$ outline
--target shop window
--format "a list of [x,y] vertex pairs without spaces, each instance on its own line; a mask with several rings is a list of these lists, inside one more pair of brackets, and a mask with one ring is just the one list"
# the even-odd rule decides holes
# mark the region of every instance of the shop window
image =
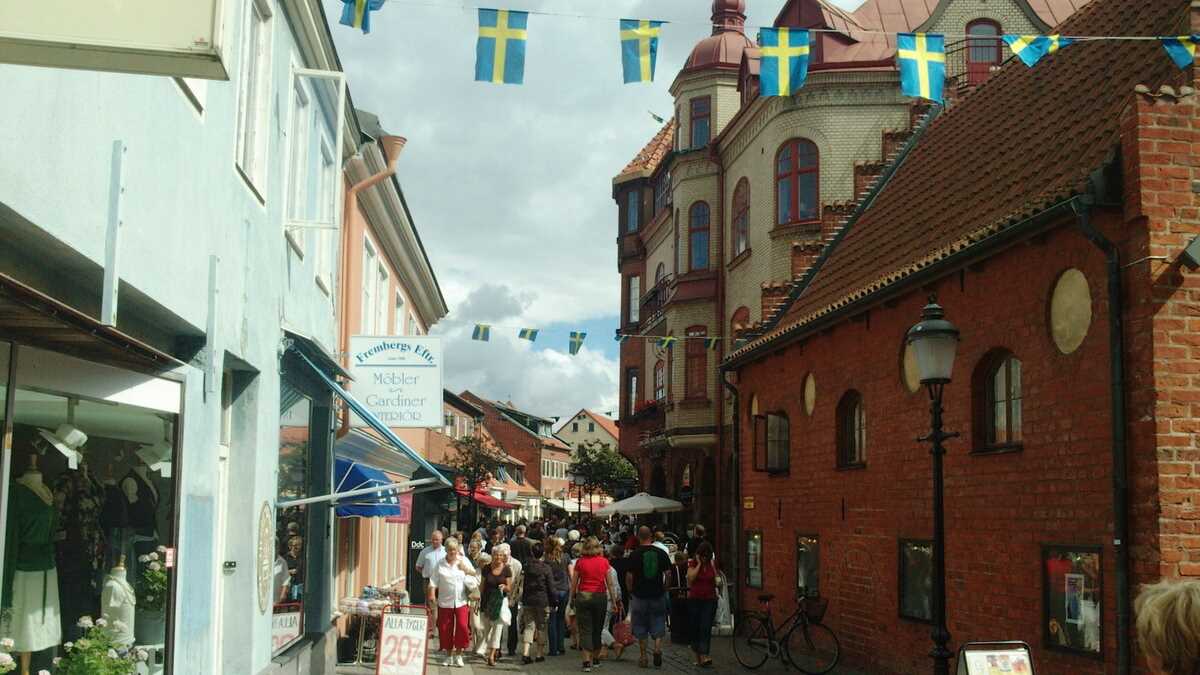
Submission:
[[838,405],[837,412],[837,435],[838,465],[843,468],[864,466],[865,462],[866,427],[863,397],[859,392],[851,390],[844,395]]
[[707,329],[702,326],[688,328],[686,333],[685,360],[685,398],[695,400],[703,400],[707,398],[707,353],[706,344]]
[[[7,509],[0,530],[4,543],[6,577],[0,599],[4,608],[3,637],[14,639],[12,653],[34,653],[32,672],[46,668],[58,645],[96,636],[90,631],[103,630],[120,645],[146,645],[158,669],[168,662],[171,645],[166,628],[175,608],[175,553],[177,473],[173,471],[181,396],[180,384],[29,347],[12,348],[0,342],[0,437],[11,438],[11,452],[4,455],[13,480],[6,488]],[[84,616],[109,622],[103,629],[80,627],[77,622]],[[86,647],[71,656],[76,668],[85,657]],[[11,404],[11,417],[3,409]]]
[[1022,439],[1022,408],[1021,361],[1007,351],[996,350],[986,356],[979,364],[973,377],[973,397],[975,401],[975,439],[976,451],[990,451],[1021,448]]
[[790,458],[790,423],[785,413],[771,413],[766,416],[767,428],[767,448],[766,467],[769,472],[776,473],[785,473],[789,470]]
[[700,201],[691,207],[689,218],[689,236],[688,240],[689,264],[689,271],[697,271],[709,269],[709,236],[710,214],[708,205]]
[[787,142],[779,149],[776,160],[776,184],[777,226],[818,220],[819,212],[817,203],[819,192],[818,187],[819,159],[817,145],[806,139],[794,139]]
[[1049,648],[1098,656],[1102,653],[1102,601],[1103,595],[1101,549],[1097,546],[1042,546],[1043,585],[1043,643]]
[[819,540],[817,535],[809,535],[801,534],[797,536],[796,550],[797,592],[799,597],[819,596],[820,587],[819,582]]
[[735,257],[749,249],[749,223],[750,201],[750,186],[747,178],[743,177],[739,181],[734,191],[732,211],[733,215],[732,227],[733,253]]
[[763,535],[761,531],[749,530],[746,534],[746,585],[751,588],[763,589]]
[[[304,631],[303,626],[306,574],[306,549],[309,537],[307,505],[278,508],[276,525],[277,547],[274,569],[274,651],[278,652],[300,638]],[[312,414],[312,400],[284,379],[280,383],[280,420],[277,495],[279,503],[309,497],[310,475],[310,422]]]
[[901,617],[922,621],[932,621],[932,543],[924,540],[899,540],[899,612]]
[[690,121],[691,137],[691,149],[702,148],[708,144],[711,138],[711,98],[706,96],[692,99],[690,103],[691,117]]

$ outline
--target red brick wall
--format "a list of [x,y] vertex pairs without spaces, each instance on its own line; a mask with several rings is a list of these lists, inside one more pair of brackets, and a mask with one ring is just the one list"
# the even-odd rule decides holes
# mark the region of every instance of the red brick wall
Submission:
[[[1099,251],[1068,226],[1033,243],[1018,245],[966,273],[953,275],[935,284],[942,305],[963,334],[953,383],[946,388],[946,429],[963,432],[963,437],[949,442],[945,468],[949,628],[956,644],[969,640],[1022,639],[1035,646],[1040,673],[1102,673],[1105,667],[1096,659],[1042,650],[1041,543],[1059,543],[1104,546],[1103,640],[1107,662],[1115,657],[1111,494],[1107,307],[1104,260]],[[741,370],[740,388],[745,407],[756,394],[761,412],[785,410],[791,422],[791,471],[786,478],[753,471],[751,425],[742,417],[743,497],[755,497],[755,509],[743,512],[743,528],[763,530],[766,591],[777,593],[783,610],[794,603],[796,533],[820,535],[821,594],[831,599],[826,621],[837,631],[849,661],[875,672],[929,672],[930,625],[898,618],[898,539],[932,537],[931,463],[928,446],[913,440],[928,430],[928,400],[924,392],[910,393],[902,381],[902,346],[905,333],[919,318],[926,294],[915,290],[890,307],[878,307],[860,321],[848,321]],[[1003,346],[1023,361],[1024,450],[1000,455],[971,455],[971,374],[987,352]],[[1070,356],[1057,352],[1047,326],[1049,296],[1059,273],[1070,267],[1080,268],[1091,282],[1094,318],[1083,345]],[[867,467],[859,470],[837,470],[835,450],[835,410],[841,395],[851,388],[863,393],[867,420]],[[811,370],[815,377],[818,398],[811,418],[803,411],[802,381]],[[743,606],[753,606],[756,589],[743,594]]]
[[541,440],[505,418],[487,401],[467,391],[460,395],[465,400],[469,401],[485,411],[485,424],[493,439],[510,455],[525,463],[525,477],[530,484],[541,493]]

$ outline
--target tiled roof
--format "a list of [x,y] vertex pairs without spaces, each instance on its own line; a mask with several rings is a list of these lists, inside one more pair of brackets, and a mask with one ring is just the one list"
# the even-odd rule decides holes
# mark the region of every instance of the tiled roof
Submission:
[[[936,118],[867,211],[848,227],[846,234],[766,336],[747,344],[733,358],[845,306],[890,286],[956,252],[961,251],[1050,206],[1084,192],[1088,175],[1103,165],[1119,142],[1119,114],[1132,98],[1136,84],[1145,84],[1155,91],[1162,83],[1181,84],[1182,77],[1157,41],[1086,41],[1066,47],[1030,69],[1013,59],[982,86]],[[1183,35],[1189,0],[1094,0],[1058,28],[1065,35]]]
[[585,409],[584,412],[597,422],[605,432],[609,434],[614,438],[619,439],[619,431],[614,420],[598,413]]
[[647,176],[654,172],[673,147],[675,134],[675,120],[673,116],[616,178],[615,182],[620,182],[630,177]]

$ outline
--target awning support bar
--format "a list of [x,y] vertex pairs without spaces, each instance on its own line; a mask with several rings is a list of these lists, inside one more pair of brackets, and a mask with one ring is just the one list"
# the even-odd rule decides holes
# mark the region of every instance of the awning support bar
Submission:
[[363,495],[393,491],[406,492],[410,491],[414,488],[441,482],[436,478],[424,478],[415,480],[357,489],[343,492],[337,492],[326,495],[278,502],[275,508],[279,509],[316,503],[329,502],[331,506],[336,505],[339,500]]

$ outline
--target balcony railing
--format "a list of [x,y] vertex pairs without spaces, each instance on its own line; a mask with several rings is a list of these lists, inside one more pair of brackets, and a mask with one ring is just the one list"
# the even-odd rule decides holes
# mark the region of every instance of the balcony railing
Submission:
[[1007,52],[1007,47],[999,37],[973,37],[946,45],[946,58],[945,69],[947,80],[952,86],[976,86],[983,83],[998,69],[1005,59]]
[[640,317],[642,325],[647,326],[668,304],[674,291],[675,285],[675,275],[666,275],[642,296],[640,307]]

